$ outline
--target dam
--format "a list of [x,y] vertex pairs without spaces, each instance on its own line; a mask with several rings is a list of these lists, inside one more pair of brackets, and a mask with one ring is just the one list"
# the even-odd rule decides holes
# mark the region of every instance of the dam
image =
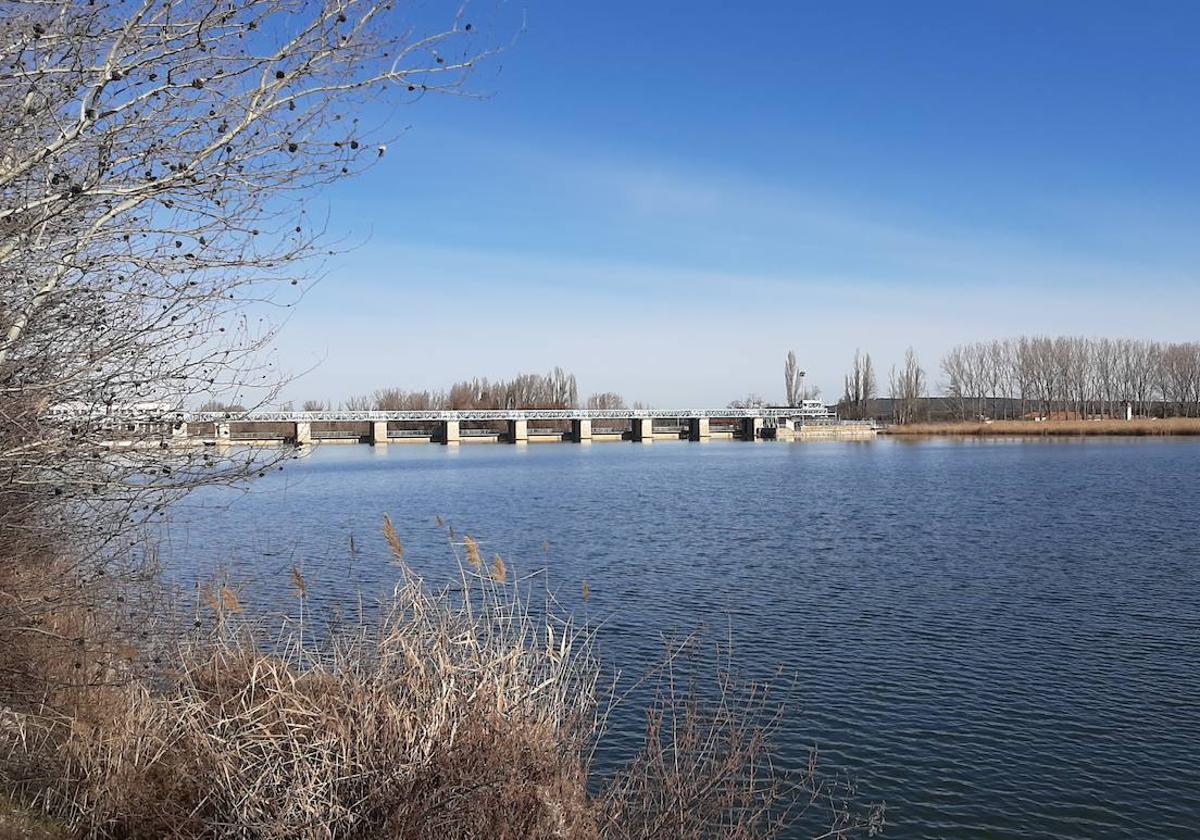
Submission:
[[519,445],[531,443],[629,441],[647,444],[656,440],[685,440],[699,442],[716,439],[759,440],[794,440],[808,438],[859,438],[875,436],[875,427],[868,421],[838,420],[825,409],[808,406],[789,408],[714,409],[703,410],[621,409],[533,409],[402,411],[257,411],[242,413],[216,412],[179,413],[163,419],[169,424],[172,444],[268,444],[363,443],[373,445],[424,443],[455,445],[466,443],[505,443]]

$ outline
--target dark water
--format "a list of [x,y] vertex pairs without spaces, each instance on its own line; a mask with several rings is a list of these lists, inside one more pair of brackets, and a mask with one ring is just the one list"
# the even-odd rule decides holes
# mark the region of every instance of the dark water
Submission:
[[[884,439],[867,443],[686,443],[500,446],[327,447],[260,482],[249,495],[208,494],[181,514],[168,547],[179,569],[225,565],[263,590],[283,591],[291,563],[302,563],[316,592],[380,591],[393,580],[378,533],[381,514],[390,512],[414,560],[431,578],[453,569],[434,515],[442,515],[526,571],[543,566],[570,605],[586,578],[606,655],[628,674],[661,656],[661,634],[705,626],[733,639],[736,658],[753,675],[781,665],[798,675],[802,707],[786,724],[787,756],[796,761],[816,742],[827,765],[855,776],[867,797],[887,801],[888,837],[1193,837],[1200,827],[1200,441],[1153,440],[900,442]],[[618,745],[643,724],[632,711],[614,727]],[[364,550],[347,563],[350,534]]]

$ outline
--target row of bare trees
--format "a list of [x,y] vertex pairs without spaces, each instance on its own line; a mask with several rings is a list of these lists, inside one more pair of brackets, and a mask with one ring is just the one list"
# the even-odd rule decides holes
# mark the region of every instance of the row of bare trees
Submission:
[[961,419],[979,416],[995,418],[1027,417],[1108,418],[1125,416],[1127,405],[1134,415],[1200,417],[1200,342],[1165,343],[1156,341],[1068,336],[1033,336],[956,345],[941,361],[945,394]]
[[[517,408],[565,409],[579,407],[578,387],[575,375],[558,366],[545,374],[525,373],[508,380],[491,380],[478,377],[456,383],[446,390],[410,391],[395,387],[379,389],[370,394],[351,397],[341,403],[344,409],[357,411],[480,410],[495,410]],[[592,394],[587,400],[588,408],[624,408],[624,401],[618,393]],[[329,407],[323,403],[309,401],[304,404],[304,410],[319,410]]]
[[[891,367],[888,377],[889,411],[877,404],[880,396],[871,355],[856,350],[838,407],[841,418],[864,419],[882,414],[901,424],[949,416],[963,420],[978,419],[1058,418],[1062,419],[1115,418],[1127,415],[1200,417],[1200,342],[1169,342],[1072,336],[1024,336],[1016,338],[974,342],[955,346],[940,360],[941,383],[933,383],[912,347],[907,350],[902,365]],[[941,397],[930,399],[933,390],[940,390]]]

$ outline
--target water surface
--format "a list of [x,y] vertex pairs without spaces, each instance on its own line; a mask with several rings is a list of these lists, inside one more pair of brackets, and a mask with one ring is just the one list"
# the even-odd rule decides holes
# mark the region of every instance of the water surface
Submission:
[[[827,765],[852,774],[869,797],[887,801],[888,837],[1192,837],[1200,827],[1200,670],[1200,442],[1177,440],[878,440],[869,442],[747,443],[742,442],[501,446],[328,446],[257,483],[249,494],[210,492],[190,500],[171,530],[168,558],[185,575],[225,566],[260,592],[285,594],[290,565],[302,565],[313,589],[327,599],[383,591],[395,580],[378,533],[382,513],[390,512],[413,560],[431,580],[452,573],[443,534],[432,522],[441,515],[526,572],[543,567],[566,603],[604,622],[601,640],[608,660],[631,674],[662,655],[662,634],[704,626],[733,639],[735,655],[746,672],[765,675],[779,665],[798,676],[803,708],[787,719],[786,756],[798,762],[815,742]],[[631,709],[615,717],[611,743],[618,752],[634,740],[645,719]],[[584,579],[592,594],[585,606],[577,595]],[[362,551],[349,557],[350,535]]]

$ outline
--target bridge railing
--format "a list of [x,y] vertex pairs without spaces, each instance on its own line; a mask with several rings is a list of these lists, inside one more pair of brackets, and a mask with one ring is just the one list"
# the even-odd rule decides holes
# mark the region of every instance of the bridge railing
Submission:
[[359,422],[408,421],[413,422],[543,420],[574,420],[697,419],[797,418],[816,415],[811,409],[791,408],[763,408],[759,409],[616,409],[601,410],[585,409],[537,409],[426,411],[322,411],[306,412],[284,411],[257,411],[244,413],[212,412],[183,412],[163,419],[196,422]]

